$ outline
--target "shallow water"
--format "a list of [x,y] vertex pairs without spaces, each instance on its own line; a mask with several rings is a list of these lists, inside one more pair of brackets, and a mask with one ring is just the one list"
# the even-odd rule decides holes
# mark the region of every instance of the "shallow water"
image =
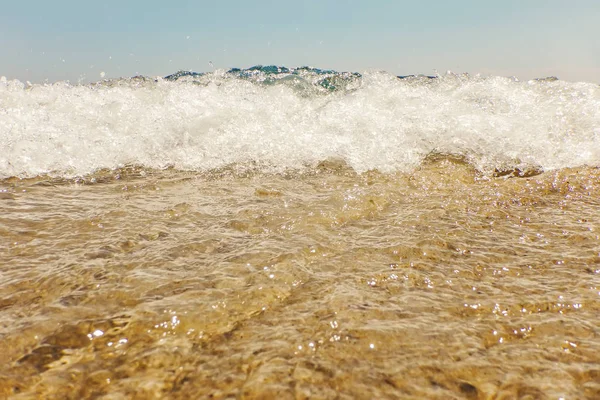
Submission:
[[344,162],[330,159],[313,168],[271,174],[242,164],[205,172],[135,168],[102,171],[76,179],[42,177],[0,180],[0,394],[13,398],[286,398],[600,399],[600,169],[588,167],[491,175],[482,174],[458,157],[437,157],[423,161],[416,169],[405,173],[356,172]]
[[600,88],[597,84],[458,75],[399,79],[383,72],[345,73],[307,68],[257,67],[204,74],[179,73],[165,78],[136,77],[77,86],[62,82],[34,86],[0,77],[0,398],[277,398],[600,399]]

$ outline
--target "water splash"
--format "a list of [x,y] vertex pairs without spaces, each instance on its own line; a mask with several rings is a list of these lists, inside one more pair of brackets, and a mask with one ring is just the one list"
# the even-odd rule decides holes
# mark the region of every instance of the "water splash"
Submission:
[[457,75],[398,77],[383,72],[347,73],[306,67],[294,68],[257,66],[247,69],[217,70],[209,73],[179,72],[164,78],[137,77],[102,81],[87,85],[72,85],[62,82],[40,85],[27,85],[17,81],[0,80],[0,177],[28,177],[45,174],[68,177],[87,174],[102,168],[117,168],[127,165],[139,165],[150,168],[173,167],[186,170],[207,170],[237,163],[258,163],[263,168],[273,171],[310,166],[329,158],[341,158],[359,173],[373,168],[384,172],[412,170],[433,153],[459,155],[484,173],[515,167],[549,169],[600,164],[600,87],[594,84],[544,80],[520,81],[510,78]]

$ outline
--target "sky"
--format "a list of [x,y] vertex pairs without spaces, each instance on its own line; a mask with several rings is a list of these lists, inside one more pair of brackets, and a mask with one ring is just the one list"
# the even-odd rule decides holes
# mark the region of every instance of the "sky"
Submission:
[[551,76],[570,81],[600,82],[600,0],[468,0],[390,1],[312,0],[278,1],[256,0],[167,1],[141,0],[55,0],[5,1],[0,11],[0,76],[34,82],[68,80],[73,83],[139,75],[164,76],[179,70],[208,71],[258,65],[305,66],[346,71],[384,70],[397,75],[443,73],[447,71],[486,75],[515,76],[521,79]]

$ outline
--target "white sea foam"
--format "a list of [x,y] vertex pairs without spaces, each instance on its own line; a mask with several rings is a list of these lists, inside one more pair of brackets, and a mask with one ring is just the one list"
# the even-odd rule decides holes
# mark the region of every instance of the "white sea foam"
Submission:
[[0,80],[0,178],[14,176],[29,177],[47,173],[64,176],[84,175],[100,168],[113,168],[133,164],[154,168],[169,166],[182,169],[201,170],[221,167],[231,163],[254,161],[280,169],[309,165],[331,157],[344,158],[355,170],[409,171],[432,152],[463,154],[479,169],[486,171],[508,163],[536,165],[546,169],[600,164],[600,88],[597,84],[554,81],[535,81],[521,82],[508,78],[447,75],[434,79],[401,79],[382,72],[368,72],[344,89],[331,91],[299,77],[267,85],[218,71],[195,80],[183,79],[176,81],[135,79],[76,86],[63,83],[30,86],[17,81]]

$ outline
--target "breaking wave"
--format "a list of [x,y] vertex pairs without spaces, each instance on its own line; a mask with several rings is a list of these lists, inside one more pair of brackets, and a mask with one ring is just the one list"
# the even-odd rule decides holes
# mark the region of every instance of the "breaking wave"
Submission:
[[501,169],[533,167],[544,170],[600,164],[600,86],[590,83],[573,83],[552,79],[521,81],[513,78],[454,75],[397,77],[384,72],[347,73],[310,68],[258,67],[208,73],[179,72],[164,78],[136,77],[79,85],[62,82],[37,85],[0,78],[0,177],[32,177],[46,174],[63,177],[81,176],[105,168],[112,169],[133,165],[149,168],[173,167],[181,170],[203,171],[241,163],[254,163],[269,171],[311,167],[325,159],[340,158],[358,172],[374,169],[384,172],[410,171],[433,154],[448,154],[461,157],[485,174]]

